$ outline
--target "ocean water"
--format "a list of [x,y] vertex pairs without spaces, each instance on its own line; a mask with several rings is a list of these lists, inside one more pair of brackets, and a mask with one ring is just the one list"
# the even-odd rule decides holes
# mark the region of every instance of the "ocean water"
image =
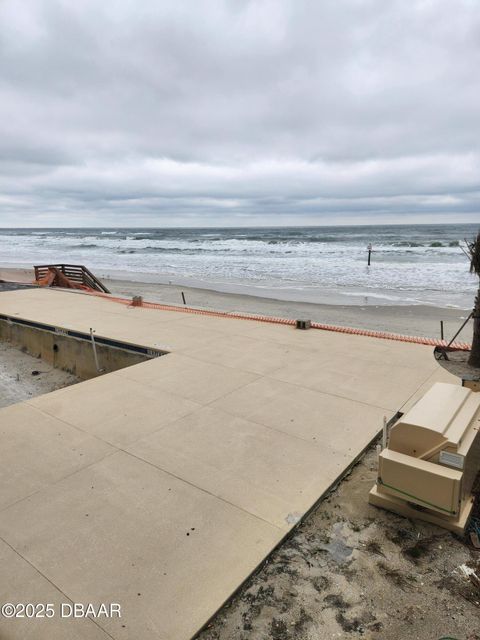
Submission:
[[[152,229],[145,228],[19,229],[0,229],[0,265],[19,266],[62,262],[84,264],[101,276],[114,275],[151,282],[176,283],[285,299],[348,304],[427,304],[465,309],[472,307],[477,281],[468,271],[468,262],[460,247],[464,238],[472,238],[477,231],[477,225],[450,225],[258,228]],[[367,267],[367,243],[373,244],[372,265]]]

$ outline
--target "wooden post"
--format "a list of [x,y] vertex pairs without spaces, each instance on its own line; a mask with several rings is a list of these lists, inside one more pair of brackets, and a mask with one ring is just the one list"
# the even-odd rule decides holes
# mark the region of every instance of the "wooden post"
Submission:
[[183,290],[181,293],[184,306],[185,304],[186,306],[186,302],[184,293]]
[[370,266],[371,264],[371,255],[373,248],[372,250],[372,245],[373,244],[369,243],[367,248],[368,254],[368,261],[367,266]]
[[440,322],[441,338],[443,341],[444,339],[444,322],[442,319]]

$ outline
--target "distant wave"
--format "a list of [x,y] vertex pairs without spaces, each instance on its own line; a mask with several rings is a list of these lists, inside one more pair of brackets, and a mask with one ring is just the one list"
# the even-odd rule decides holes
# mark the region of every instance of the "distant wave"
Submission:
[[101,246],[102,245],[91,243],[79,243],[81,244],[76,244],[66,245],[64,246],[68,249],[91,249],[100,248]]
[[407,247],[420,247],[425,246],[421,243],[410,241],[402,241],[400,242],[395,242],[390,246]]
[[174,255],[176,254],[191,255],[215,253],[219,253],[228,254],[228,249],[201,248],[197,248],[165,247],[146,246],[142,248],[132,248],[118,249],[116,253],[127,253],[131,254],[134,253],[143,254],[147,253],[158,254],[170,254]]

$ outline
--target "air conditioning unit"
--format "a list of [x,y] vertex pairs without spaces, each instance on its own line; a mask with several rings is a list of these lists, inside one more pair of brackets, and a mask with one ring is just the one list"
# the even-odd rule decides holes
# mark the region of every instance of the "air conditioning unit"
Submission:
[[410,518],[422,519],[463,535],[473,507],[472,487],[480,469],[480,394],[466,387],[443,383],[436,383],[415,405],[394,424],[390,431],[387,447],[379,454],[378,479],[369,496],[370,503]]

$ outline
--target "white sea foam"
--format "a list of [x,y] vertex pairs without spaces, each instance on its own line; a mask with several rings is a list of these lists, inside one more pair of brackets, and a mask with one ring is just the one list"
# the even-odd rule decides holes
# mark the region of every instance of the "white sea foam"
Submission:
[[[263,296],[267,290],[271,295],[294,292],[296,298],[328,302],[328,297],[340,296],[351,303],[364,303],[365,299],[377,304],[430,304],[467,308],[471,306],[476,285],[475,278],[468,273],[468,263],[456,242],[475,233],[475,225],[414,226],[265,229],[104,229],[0,230],[0,260],[3,264],[20,265],[60,262],[82,263],[102,273],[146,274],[161,281],[195,280],[209,286],[245,286]],[[371,268],[366,267],[366,245],[372,241],[374,249]]]

